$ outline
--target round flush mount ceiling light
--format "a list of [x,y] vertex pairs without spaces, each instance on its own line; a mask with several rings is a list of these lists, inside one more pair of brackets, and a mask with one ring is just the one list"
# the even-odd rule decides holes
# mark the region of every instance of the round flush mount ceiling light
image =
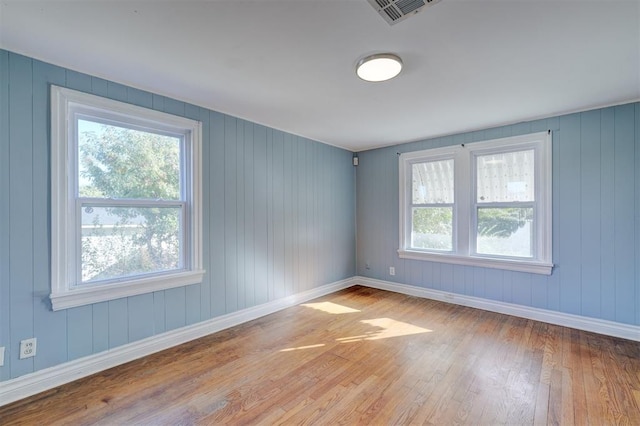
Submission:
[[366,81],[373,82],[379,82],[388,80],[393,78],[401,72],[403,64],[401,59],[396,55],[389,53],[382,53],[368,56],[360,60],[356,67],[356,72],[359,78]]

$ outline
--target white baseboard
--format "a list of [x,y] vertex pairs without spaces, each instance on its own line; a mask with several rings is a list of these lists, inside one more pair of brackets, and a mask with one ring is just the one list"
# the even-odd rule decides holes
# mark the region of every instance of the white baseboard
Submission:
[[636,341],[640,341],[640,327],[636,326],[585,317],[451,293],[358,276],[356,276],[284,298],[153,336],[109,350],[41,370],[0,383],[0,406],[5,405],[18,400],[157,352],[261,317],[281,310],[355,285],[359,285],[486,310],[602,334]]
[[112,349],[44,369],[6,381],[0,383],[0,407],[18,400],[125,363],[204,336],[247,322],[307,301],[319,297],[350,287],[355,284],[354,278],[349,278],[277,300],[167,332],[156,335]]
[[418,297],[436,300],[524,318],[582,330],[636,341],[640,341],[640,326],[631,325],[615,322],[564,313],[502,302],[430,289],[358,276],[354,278],[356,284]]

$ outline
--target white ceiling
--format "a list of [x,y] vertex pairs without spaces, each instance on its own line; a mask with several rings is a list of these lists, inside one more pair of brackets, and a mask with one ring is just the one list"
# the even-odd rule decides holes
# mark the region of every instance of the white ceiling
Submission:
[[[640,1],[600,0],[444,0],[393,26],[388,25],[365,0],[97,1],[30,1],[0,0],[0,47],[58,65],[216,110],[354,151],[609,105],[640,99]],[[384,83],[367,83],[358,79],[353,68],[361,56],[389,51],[401,55],[406,67],[398,78]]]

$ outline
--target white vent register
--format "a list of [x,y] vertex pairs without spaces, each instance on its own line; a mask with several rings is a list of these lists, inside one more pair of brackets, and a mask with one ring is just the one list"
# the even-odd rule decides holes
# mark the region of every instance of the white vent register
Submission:
[[385,21],[391,25],[393,25],[408,18],[416,14],[427,7],[440,2],[442,0],[367,0],[382,17]]

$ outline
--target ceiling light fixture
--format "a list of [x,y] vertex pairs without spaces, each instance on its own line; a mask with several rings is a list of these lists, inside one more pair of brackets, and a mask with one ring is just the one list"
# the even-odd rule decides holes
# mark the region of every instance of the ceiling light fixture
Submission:
[[388,80],[393,78],[401,72],[403,64],[401,58],[396,55],[389,53],[385,53],[381,54],[376,54],[368,56],[360,60],[356,67],[356,72],[359,78],[371,82],[379,82]]

